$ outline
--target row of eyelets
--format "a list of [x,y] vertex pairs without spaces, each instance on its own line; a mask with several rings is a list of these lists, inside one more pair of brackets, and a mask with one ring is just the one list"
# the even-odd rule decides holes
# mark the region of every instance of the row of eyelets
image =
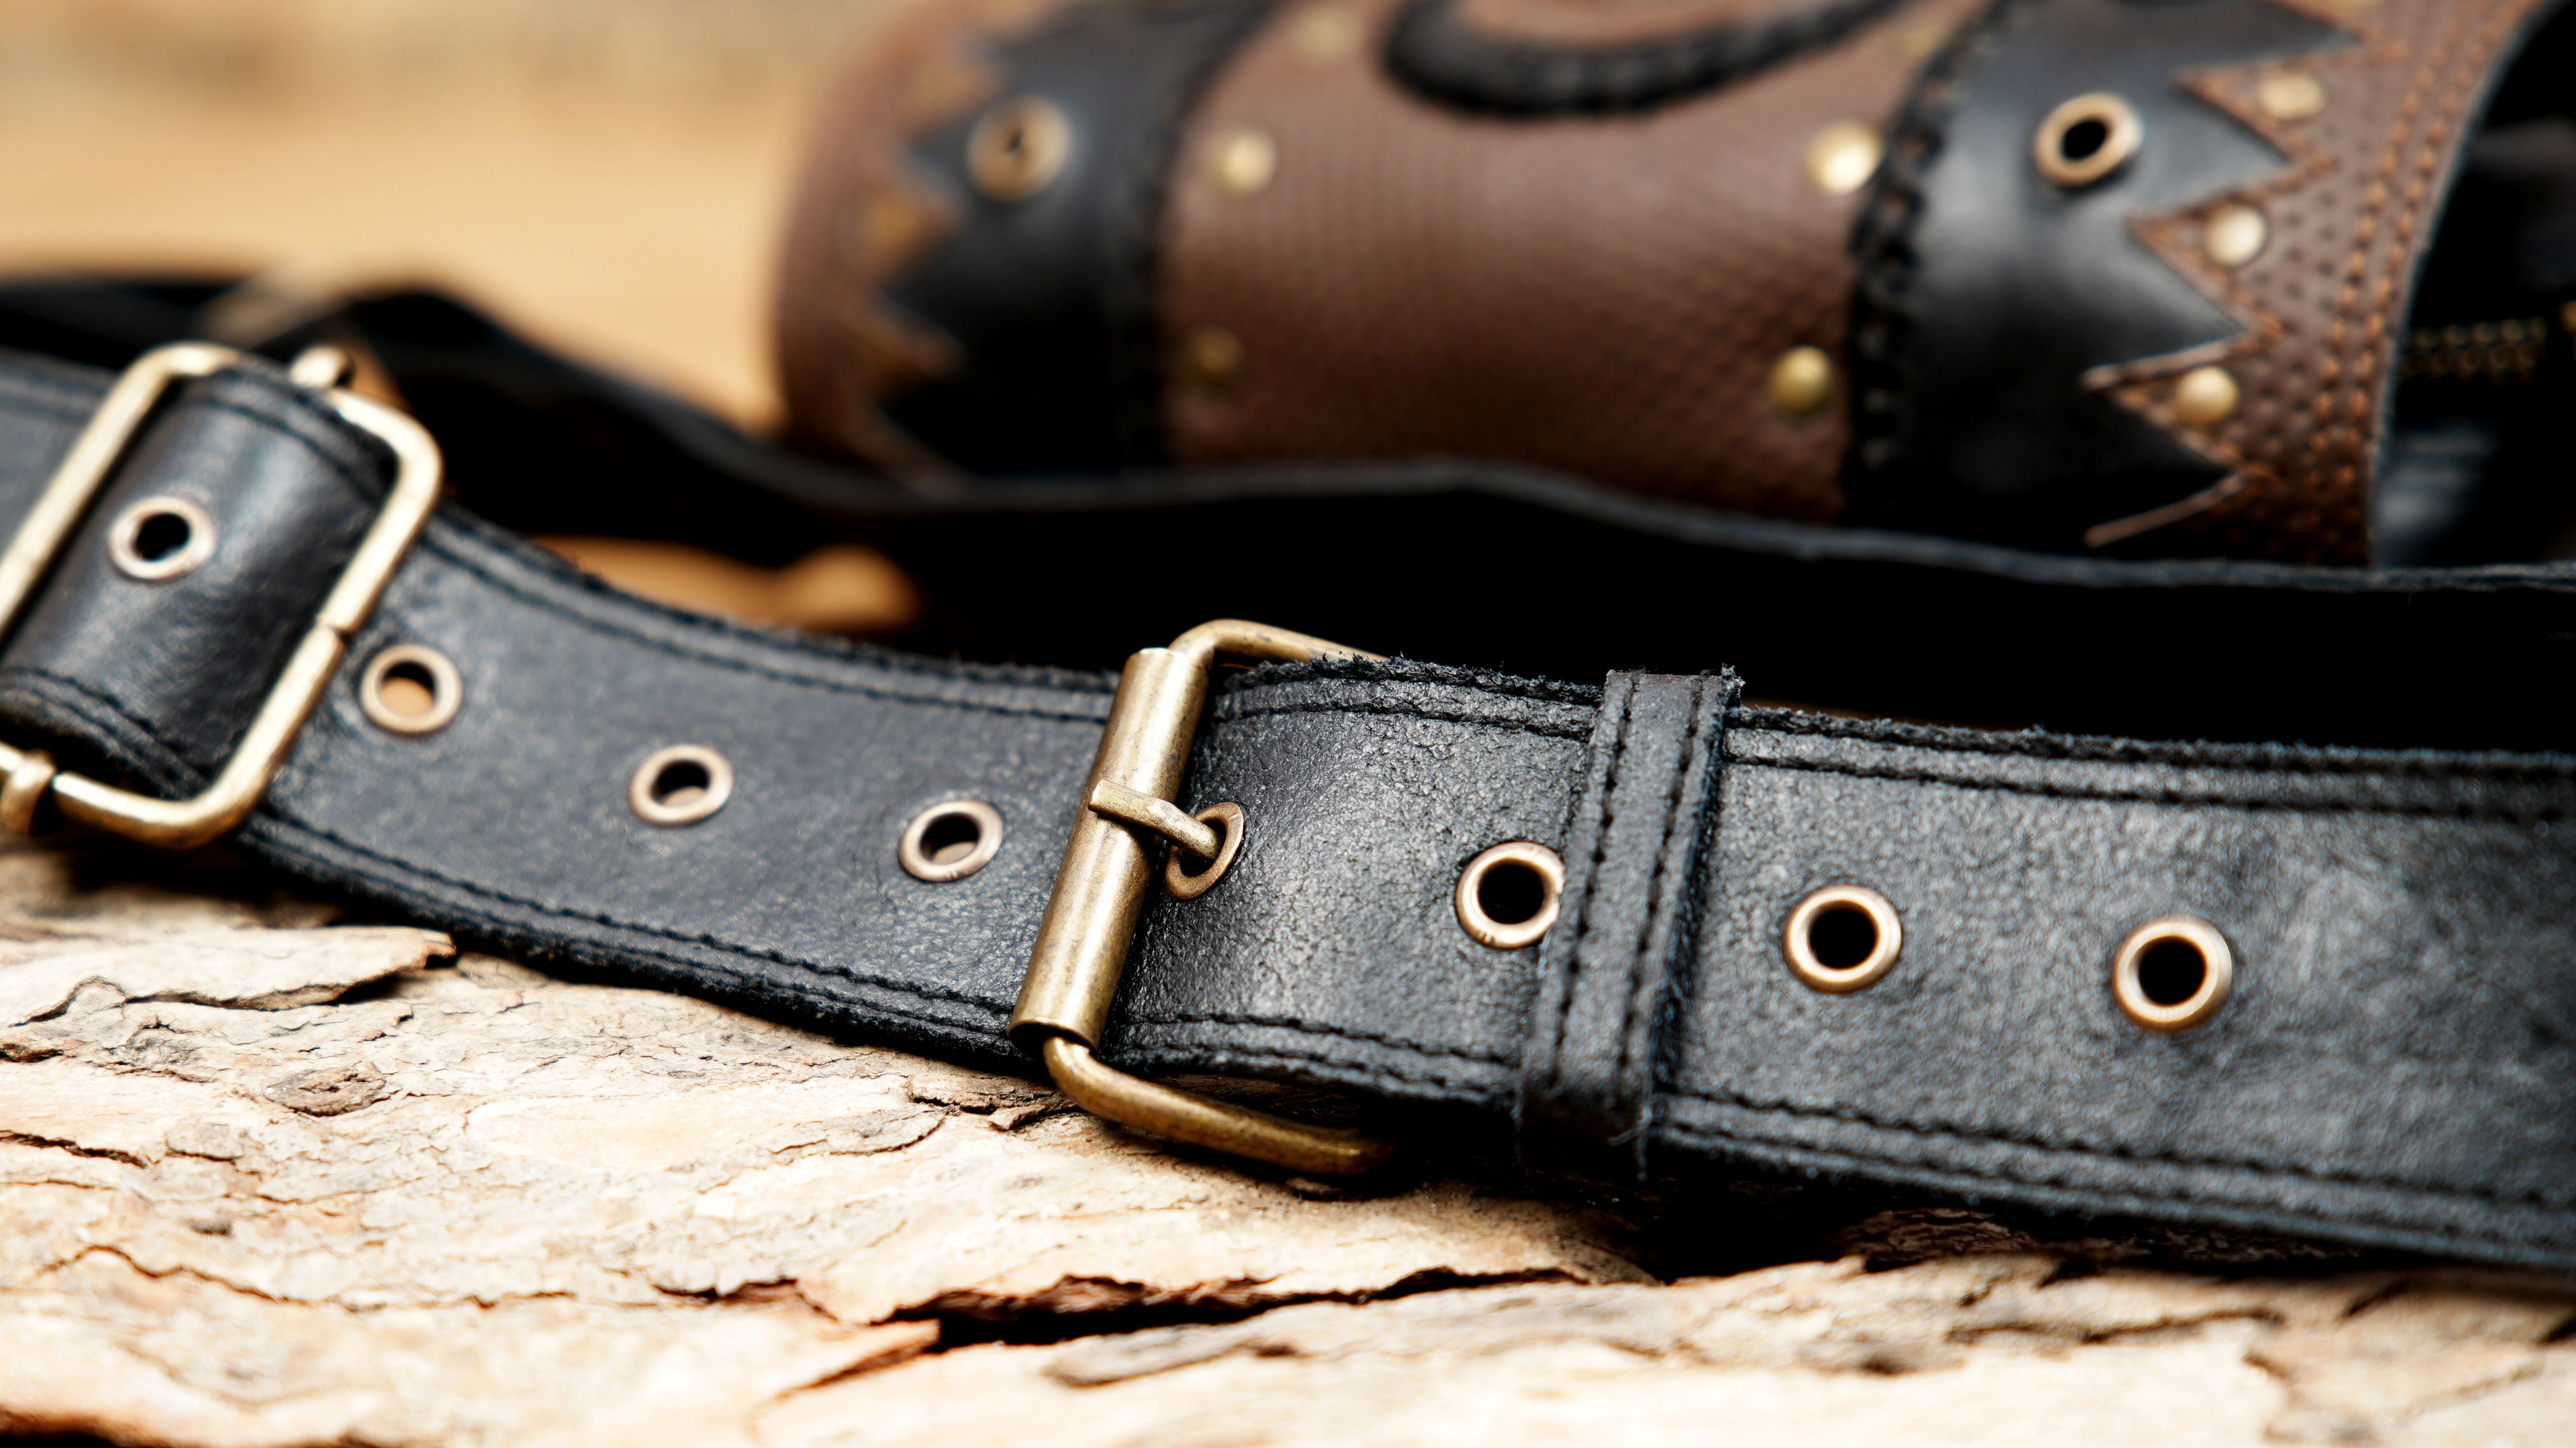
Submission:
[[[2134,1024],[2159,1033],[2185,1032],[2211,1020],[2228,999],[2233,983],[2233,953],[2221,932],[2196,916],[2172,915],[2145,922],[2126,935],[2112,957],[2111,988],[2116,1005]],[[1855,993],[1876,984],[1895,967],[1903,950],[1903,927],[1896,908],[1879,892],[1854,884],[1836,884],[1809,893],[1792,908],[1782,932],[1782,953],[1792,976],[1811,989],[1834,996]]]

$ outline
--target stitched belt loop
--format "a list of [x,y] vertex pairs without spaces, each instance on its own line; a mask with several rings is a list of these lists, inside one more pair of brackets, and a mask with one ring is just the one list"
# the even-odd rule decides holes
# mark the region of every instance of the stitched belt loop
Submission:
[[1622,673],[1607,680],[1565,854],[1568,877],[1558,926],[1543,944],[1518,1101],[1518,1142],[1522,1161],[1531,1168],[1613,1182],[1641,1182],[1648,1174],[1647,1142],[1678,979],[1694,951],[1701,911],[1699,879],[1717,813],[1722,731],[1740,686],[1731,673],[1685,677]]

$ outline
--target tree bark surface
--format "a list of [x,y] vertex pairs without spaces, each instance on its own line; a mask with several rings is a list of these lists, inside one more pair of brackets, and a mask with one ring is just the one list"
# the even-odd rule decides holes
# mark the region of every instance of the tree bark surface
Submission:
[[674,994],[561,979],[401,926],[345,925],[252,872],[164,867],[120,851],[21,847],[0,854],[0,1429],[203,1448],[314,1444],[1195,1445],[1747,1441],[1834,1444],[2557,1444],[2576,1440],[2576,1285],[2549,1276],[2437,1269],[2227,1276],[2081,1264],[2039,1251],[1951,1255],[1883,1271],[1852,1257],[1663,1283],[1638,1266],[1612,1218],[1453,1180],[1364,1195],[1238,1173],[1103,1126],[1029,1084],[819,1036]]

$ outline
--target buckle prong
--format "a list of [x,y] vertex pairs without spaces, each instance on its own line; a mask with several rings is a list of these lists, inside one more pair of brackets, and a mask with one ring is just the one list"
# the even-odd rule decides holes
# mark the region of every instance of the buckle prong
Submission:
[[1355,1131],[1302,1124],[1142,1080],[1098,1061],[1096,1054],[1155,869],[1140,834],[1160,834],[1202,858],[1218,853],[1218,833],[1175,806],[1217,656],[1297,662],[1328,658],[1374,659],[1378,656],[1299,634],[1235,620],[1220,620],[1189,630],[1167,648],[1146,648],[1128,659],[1009,1029],[1014,1039],[1040,1057],[1060,1090],[1094,1114],[1149,1133],[1309,1173],[1349,1175],[1371,1170],[1392,1155],[1389,1145]]
[[[50,793],[65,816],[147,843],[181,849],[207,842],[231,830],[255,808],[400,563],[437,506],[443,466],[435,442],[415,421],[395,410],[335,387],[321,395],[344,420],[384,441],[397,461],[395,477],[381,509],[229,758],[206,789],[185,800],[140,795],[67,770],[49,775]],[[213,344],[180,342],[144,354],[115,382],[0,556],[0,640],[8,637],[154,408],[171,386],[233,366],[240,353]],[[50,765],[39,753],[0,743],[0,773],[13,783],[1,815],[30,821],[43,792],[32,785]]]

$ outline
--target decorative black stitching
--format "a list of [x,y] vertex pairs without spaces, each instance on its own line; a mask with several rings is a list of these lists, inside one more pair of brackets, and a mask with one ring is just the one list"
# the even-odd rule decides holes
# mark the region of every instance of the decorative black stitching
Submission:
[[[2142,1151],[2076,1142],[2054,1141],[2016,1133],[1969,1128],[1950,1123],[1891,1119],[1848,1108],[1813,1107],[1787,1102],[1765,1102],[1729,1093],[1678,1091],[1670,1094],[1710,1105],[1790,1118],[1832,1120],[1905,1135],[2004,1145],[2051,1154],[2164,1165],[2246,1171],[2255,1175],[2292,1178],[2360,1188],[2404,1190],[2506,1205],[2559,1209],[2569,1201],[2535,1193],[2511,1194],[2489,1188],[2460,1187],[2257,1162],[2253,1160]],[[2029,1178],[2005,1171],[1946,1165],[1936,1169],[2022,1181]],[[1705,1124],[1668,1122],[1667,1129],[1745,1138]],[[1851,1153],[1891,1165],[1905,1165],[1892,1158]],[[2191,1199],[2193,1192],[2176,1192],[2173,1199]],[[1798,1147],[1798,1143],[1773,1140],[1772,1145]]]
[[1902,0],[1814,0],[1763,19],[1725,21],[1675,35],[1610,45],[1575,47],[1498,38],[1480,33],[1461,16],[1462,0],[1413,0],[1395,17],[1384,48],[1385,65],[1395,78],[1420,94],[1463,110],[1515,118],[1634,113],[1698,96],[1803,54],[1833,45],[1895,8]]

